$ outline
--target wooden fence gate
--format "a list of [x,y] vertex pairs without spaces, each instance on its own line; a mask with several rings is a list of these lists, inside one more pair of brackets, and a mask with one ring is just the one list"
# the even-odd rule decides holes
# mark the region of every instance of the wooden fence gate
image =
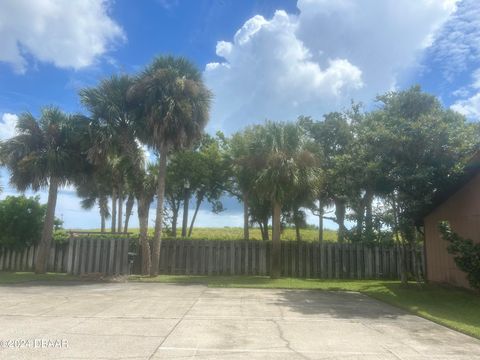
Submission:
[[[116,239],[80,238],[71,237],[65,244],[53,244],[50,250],[47,266],[47,271],[52,272],[67,273],[77,275],[92,273],[98,273],[106,275],[117,275],[129,273],[129,263],[128,259],[129,239],[123,238]],[[10,250],[4,248],[0,248],[0,271],[33,271],[35,264],[35,255],[37,251],[37,246],[32,246],[21,251]]]

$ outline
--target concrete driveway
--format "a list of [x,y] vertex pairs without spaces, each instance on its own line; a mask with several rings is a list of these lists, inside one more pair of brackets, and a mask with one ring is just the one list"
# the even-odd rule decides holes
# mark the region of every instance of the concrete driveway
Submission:
[[285,359],[480,359],[480,341],[448,329],[357,293],[309,291],[237,289],[217,289],[194,285],[123,283],[74,283],[27,284],[0,286],[0,359]]

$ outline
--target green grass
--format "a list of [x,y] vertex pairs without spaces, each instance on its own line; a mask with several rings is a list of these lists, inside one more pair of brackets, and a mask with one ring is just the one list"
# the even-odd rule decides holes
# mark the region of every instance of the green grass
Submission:
[[[226,227],[222,228],[204,227],[194,227],[192,235],[192,239],[219,240],[239,240],[243,239],[243,228],[239,227]],[[318,241],[318,230],[313,228],[308,228],[306,229],[301,229],[301,236],[304,241]],[[282,240],[296,240],[295,229],[291,228],[285,228],[281,236]],[[336,230],[324,229],[324,241],[336,242],[337,238],[337,234]],[[259,228],[250,228],[250,240],[261,240],[261,233]],[[128,231],[134,234],[138,234],[139,230],[138,228],[133,228]],[[149,234],[153,236],[153,229],[149,228]],[[181,233],[181,229],[178,229],[177,234],[180,238]],[[101,231],[98,229],[92,229],[89,231]],[[271,236],[271,230],[270,232],[270,238]]]
[[360,280],[353,281],[349,280],[325,280],[284,278],[273,280],[267,277],[245,276],[183,276],[162,275],[155,277],[130,276],[130,280],[145,282],[182,283],[204,284],[211,287],[265,288],[296,289],[307,289],[337,291],[358,291],[371,297],[393,305],[440,324],[480,339],[480,295],[463,289],[434,285],[419,285],[415,284],[403,285],[398,281]]
[[74,276],[62,273],[53,273],[39,274],[35,274],[31,272],[0,272],[0,284],[5,284],[20,283],[36,281],[59,281],[78,280],[79,278]]

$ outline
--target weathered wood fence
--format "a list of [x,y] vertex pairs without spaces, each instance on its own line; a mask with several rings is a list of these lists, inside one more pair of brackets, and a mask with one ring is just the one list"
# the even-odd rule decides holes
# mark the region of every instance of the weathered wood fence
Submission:
[[[52,245],[49,256],[47,268],[47,272],[55,272],[68,273],[78,275],[89,273],[99,273],[107,275],[125,274],[129,273],[128,251],[129,247],[129,239],[124,238],[118,239],[107,239],[87,238],[70,238],[66,244],[56,244]],[[33,246],[21,251],[18,251],[0,248],[0,271],[33,271],[35,263],[35,255],[37,251],[37,246]]]
[[[401,257],[405,254],[407,271],[412,274],[419,272],[424,273],[424,260],[423,249],[405,251],[401,246],[383,247],[370,247],[365,245],[349,244],[303,242],[292,241],[281,241],[281,275],[291,277],[345,279],[400,279],[401,270]],[[159,272],[163,274],[220,275],[270,275],[270,242],[256,241],[178,240],[162,240]],[[141,260],[139,255],[134,262],[133,271],[139,274]]]

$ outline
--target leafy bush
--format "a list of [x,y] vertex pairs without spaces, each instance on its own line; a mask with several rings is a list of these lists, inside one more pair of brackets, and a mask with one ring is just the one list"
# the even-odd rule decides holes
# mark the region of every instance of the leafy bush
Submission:
[[452,231],[448,222],[444,221],[439,224],[439,230],[443,238],[450,243],[447,248],[448,252],[453,255],[455,262],[459,268],[467,274],[467,278],[471,286],[476,289],[480,289],[480,243],[475,243],[470,239],[465,239],[461,237],[456,233]]
[[55,230],[53,233],[53,241],[60,244],[66,243],[70,237],[70,234],[66,231],[62,229],[55,229]]
[[41,205],[39,201],[39,197],[9,196],[0,202],[0,246],[16,249],[21,249],[37,243],[41,237],[43,222],[46,210],[45,205]]

